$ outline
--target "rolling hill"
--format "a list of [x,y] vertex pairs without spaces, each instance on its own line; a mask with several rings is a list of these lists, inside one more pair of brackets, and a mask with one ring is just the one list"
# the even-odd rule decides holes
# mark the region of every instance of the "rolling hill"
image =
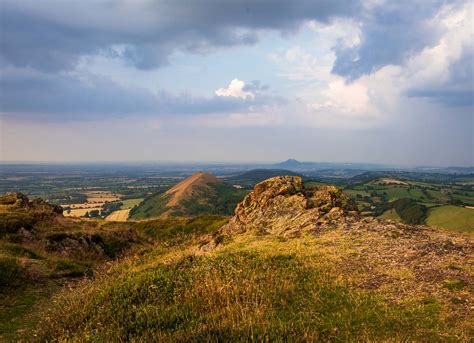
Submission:
[[189,216],[203,214],[213,214],[230,215],[238,202],[243,198],[245,191],[232,187],[213,175],[203,172],[198,172],[180,182],[164,193],[155,194],[147,198],[138,206],[131,211],[130,219],[140,219],[161,216]]

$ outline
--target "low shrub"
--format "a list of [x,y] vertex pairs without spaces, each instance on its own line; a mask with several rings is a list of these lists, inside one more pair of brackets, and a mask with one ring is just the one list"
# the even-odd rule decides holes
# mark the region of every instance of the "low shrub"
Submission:
[[5,257],[0,257],[0,290],[7,288],[14,287],[18,287],[21,283],[24,278],[24,272],[23,267],[20,266],[15,258]]
[[35,217],[31,213],[19,211],[14,212],[4,212],[0,213],[0,237],[7,233],[16,233],[20,228],[31,229],[36,221]]

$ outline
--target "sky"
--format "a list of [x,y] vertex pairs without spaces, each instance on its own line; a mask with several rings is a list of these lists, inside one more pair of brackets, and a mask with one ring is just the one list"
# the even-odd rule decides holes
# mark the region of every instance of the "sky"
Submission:
[[0,161],[248,161],[270,162],[294,158],[305,161],[364,162],[399,165],[474,166],[474,49],[473,2],[469,0],[292,0],[93,0],[71,1],[47,0],[0,0]]

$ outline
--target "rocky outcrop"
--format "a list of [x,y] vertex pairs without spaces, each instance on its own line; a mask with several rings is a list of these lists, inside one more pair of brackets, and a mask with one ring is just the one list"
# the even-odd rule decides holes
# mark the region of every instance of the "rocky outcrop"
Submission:
[[47,220],[51,220],[59,216],[62,216],[62,208],[59,206],[49,204],[41,199],[35,199],[31,201],[23,193],[7,193],[7,194],[0,196],[0,233],[8,232],[9,233],[14,233],[21,229],[31,229],[36,223]]
[[322,186],[306,189],[301,177],[295,176],[279,176],[264,181],[256,185],[254,189],[236,208],[234,217],[221,229],[221,233],[226,235],[254,230],[258,234],[275,234],[289,237],[296,236],[305,231],[315,230],[323,223],[344,222],[348,216],[353,216],[357,214],[356,208],[352,201],[340,190],[333,186]]
[[38,215],[39,216],[52,216],[61,215],[63,210],[60,206],[50,204],[40,198],[29,200],[25,194],[21,193],[7,193],[0,196],[0,208],[4,211],[27,211]]

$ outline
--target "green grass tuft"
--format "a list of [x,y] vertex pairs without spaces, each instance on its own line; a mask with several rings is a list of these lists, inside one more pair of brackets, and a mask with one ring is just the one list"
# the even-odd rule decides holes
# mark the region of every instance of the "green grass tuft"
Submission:
[[26,257],[32,259],[41,259],[41,256],[40,256],[34,252],[18,244],[14,244],[8,243],[0,247],[0,250],[3,251],[8,254],[17,257]]
[[81,264],[68,260],[57,260],[55,264],[55,270],[60,276],[77,277],[83,276],[87,273],[90,272],[90,266],[89,266],[85,264]]
[[463,280],[451,278],[452,279],[447,279],[443,280],[443,287],[449,290],[454,291],[462,289],[466,286],[466,284]]

